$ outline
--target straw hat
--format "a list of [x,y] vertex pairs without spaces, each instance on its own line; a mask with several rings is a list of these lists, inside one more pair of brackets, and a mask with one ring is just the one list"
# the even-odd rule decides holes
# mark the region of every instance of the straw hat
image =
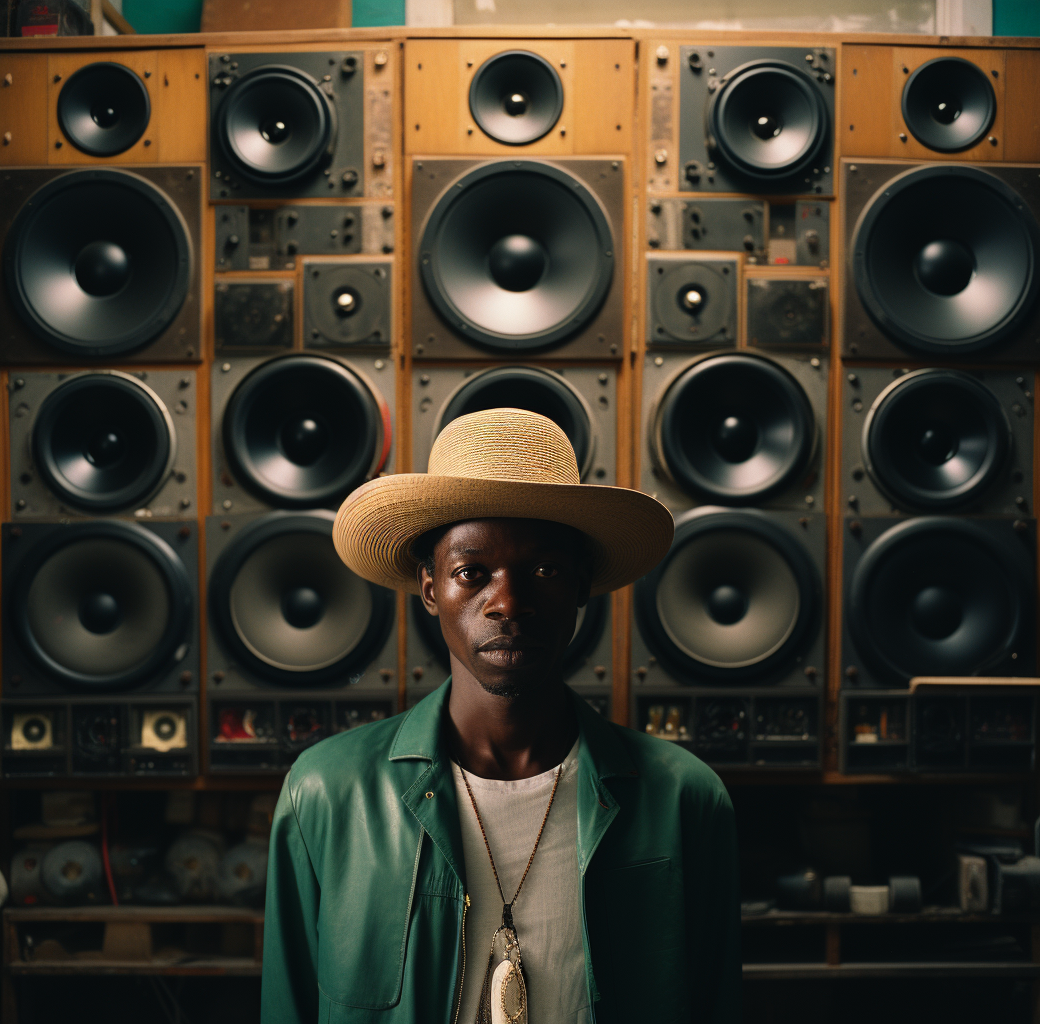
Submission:
[[450,422],[438,436],[430,453],[428,474],[393,474],[366,482],[345,499],[337,514],[332,534],[337,552],[353,573],[382,586],[418,593],[417,561],[411,552],[412,542],[431,529],[459,521],[486,518],[524,518],[548,520],[572,526],[591,538],[594,555],[592,594],[608,592],[628,584],[648,573],[667,553],[673,537],[673,516],[661,503],[641,492],[619,487],[581,484],[574,452],[564,432],[550,419],[530,411],[500,408],[464,415]]

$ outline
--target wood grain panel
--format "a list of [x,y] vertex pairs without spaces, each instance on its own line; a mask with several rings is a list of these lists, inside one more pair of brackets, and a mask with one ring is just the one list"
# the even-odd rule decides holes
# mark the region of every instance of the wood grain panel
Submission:
[[1003,146],[1005,159],[1010,162],[1040,162],[1040,47],[1028,50],[1008,50],[1005,54],[1005,112],[1003,132]]
[[[632,144],[635,90],[635,43],[627,40],[587,40],[574,43],[575,61],[571,109],[582,113],[576,119],[572,113],[574,139],[574,152],[580,154],[627,152]],[[565,114],[568,105],[565,97]]]
[[164,163],[199,162],[206,160],[207,88],[207,68],[205,51],[201,48],[164,50],[159,52],[157,81],[150,85],[153,99],[153,113],[159,153],[151,158]]
[[459,42],[455,40],[409,40],[405,47],[404,98],[404,135],[403,144],[405,153],[450,153],[457,144],[459,128],[457,117],[459,98],[458,54]]
[[47,54],[1,53],[0,58],[0,166],[37,165],[47,163],[47,117],[46,113],[47,93]]
[[892,137],[890,112],[893,104],[892,87],[892,52],[889,46],[843,46],[841,62],[841,101],[836,137],[839,153],[834,157],[889,155]]

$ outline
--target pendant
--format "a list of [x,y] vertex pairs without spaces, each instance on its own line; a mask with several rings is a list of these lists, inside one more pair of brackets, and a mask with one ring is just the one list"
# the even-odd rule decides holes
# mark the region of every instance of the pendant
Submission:
[[[478,1005],[476,1024],[527,1024],[527,1006],[526,987],[523,976],[520,947],[514,931],[504,925],[497,929],[493,938]],[[504,935],[505,950],[496,956],[499,935]]]

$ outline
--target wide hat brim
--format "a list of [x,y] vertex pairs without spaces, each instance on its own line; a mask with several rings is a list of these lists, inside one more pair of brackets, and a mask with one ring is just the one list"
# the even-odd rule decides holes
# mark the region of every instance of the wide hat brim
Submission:
[[412,543],[424,533],[446,524],[484,518],[520,518],[546,520],[572,526],[591,539],[593,552],[592,595],[613,591],[642,577],[659,563],[671,546],[674,529],[673,516],[663,504],[641,492],[621,487],[586,484],[564,484],[424,474],[396,474],[369,481],[346,498],[336,517],[333,532],[335,548],[346,565],[359,576],[377,584],[418,594],[417,561],[411,552]]

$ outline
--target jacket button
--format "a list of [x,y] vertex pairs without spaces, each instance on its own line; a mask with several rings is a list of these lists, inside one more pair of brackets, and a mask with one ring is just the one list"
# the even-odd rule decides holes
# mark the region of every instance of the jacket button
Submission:
[[434,793],[431,791],[427,791],[425,795],[426,799],[431,799],[434,797]]

